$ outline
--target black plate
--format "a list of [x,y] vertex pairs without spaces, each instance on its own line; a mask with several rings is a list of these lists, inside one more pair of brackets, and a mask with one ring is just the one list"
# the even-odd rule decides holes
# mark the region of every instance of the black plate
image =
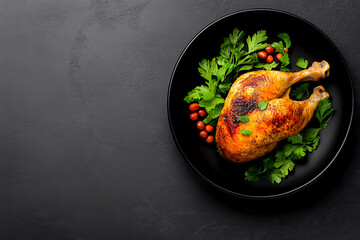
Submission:
[[[235,13],[222,18],[212,23],[195,36],[187,46],[181,55],[174,69],[168,92],[168,115],[171,129],[175,140],[182,154],[193,168],[210,184],[228,193],[238,196],[249,198],[273,198],[288,195],[304,188],[321,176],[333,162],[344,144],[348,134],[352,120],[354,103],[354,97],[351,77],[347,66],[340,52],[331,40],[319,29],[309,22],[295,15],[275,10],[263,9],[254,9]],[[309,66],[314,61],[327,60],[330,65],[330,77],[319,82],[330,92],[333,105],[336,110],[327,128],[322,131],[319,147],[305,159],[297,162],[293,173],[280,184],[271,184],[268,180],[255,183],[244,182],[244,171],[254,163],[242,164],[235,164],[222,159],[217,152],[215,144],[207,144],[199,136],[194,123],[189,118],[189,112],[188,105],[183,100],[187,93],[196,86],[204,83],[197,70],[199,61],[203,59],[211,59],[219,54],[219,47],[223,40],[235,28],[243,30],[248,34],[252,34],[261,29],[266,30],[269,37],[269,42],[276,39],[277,33],[286,32],[291,36],[292,44],[290,51],[291,66],[292,71],[297,71],[296,61],[300,56],[309,60]]]

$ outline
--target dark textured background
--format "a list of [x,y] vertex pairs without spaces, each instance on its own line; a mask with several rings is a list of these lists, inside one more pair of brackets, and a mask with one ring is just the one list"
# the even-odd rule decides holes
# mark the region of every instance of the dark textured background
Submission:
[[356,104],[354,124],[347,143],[334,167],[312,187],[289,198],[273,201],[247,201],[225,195],[204,183],[187,164],[176,147],[169,129],[166,106],[167,88],[173,68],[181,52],[194,35],[212,21],[234,11],[256,7],[266,7],[288,11],[308,20],[324,31],[339,48],[348,64],[354,81],[355,93],[359,93],[360,75],[360,2],[351,0],[327,1],[215,1],[186,1],[164,0],[153,1],[77,0],[1,0],[0,5],[0,221],[0,239],[244,239],[360,239],[360,141],[357,136],[360,132],[357,122],[360,108]]

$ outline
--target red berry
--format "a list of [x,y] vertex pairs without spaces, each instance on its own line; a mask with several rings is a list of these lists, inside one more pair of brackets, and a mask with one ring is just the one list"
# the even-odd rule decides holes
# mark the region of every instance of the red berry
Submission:
[[192,121],[196,121],[198,118],[198,114],[196,113],[192,113],[191,115],[190,113],[190,118]]
[[190,111],[192,111],[193,112],[198,110],[199,108],[199,104],[197,103],[192,103],[189,107]]
[[258,54],[259,58],[264,59],[266,59],[267,55],[268,54],[264,51],[260,51],[256,54]]
[[214,141],[214,137],[211,135],[209,135],[206,139],[207,144],[208,143],[212,143]]
[[206,131],[210,133],[211,132],[215,129],[214,128],[212,125],[206,125],[205,128]]
[[198,121],[196,125],[197,129],[199,130],[203,130],[205,127],[205,123],[204,125],[203,121]]
[[204,110],[199,110],[198,113],[200,117],[205,117],[206,115],[206,111]]
[[265,51],[269,54],[273,53],[274,51],[274,47],[270,46],[269,46],[265,48]]
[[208,134],[205,130],[202,130],[199,134],[200,137],[203,138],[207,138]]
[[272,55],[268,55],[268,56],[266,60],[267,63],[269,63],[273,62],[273,56]]

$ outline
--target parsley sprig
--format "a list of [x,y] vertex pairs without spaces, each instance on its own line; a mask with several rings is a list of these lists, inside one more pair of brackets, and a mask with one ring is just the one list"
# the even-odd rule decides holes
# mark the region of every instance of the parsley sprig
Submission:
[[245,32],[234,29],[224,41],[220,48],[219,56],[215,57],[211,60],[203,59],[199,64],[198,70],[200,74],[205,80],[205,84],[196,87],[188,93],[184,100],[186,103],[198,102],[200,107],[204,107],[208,115],[203,122],[206,124],[211,124],[215,125],[220,114],[224,103],[224,99],[236,77],[243,71],[248,71],[254,68],[264,68],[269,70],[277,66],[277,64],[260,64],[258,58],[256,51],[263,49],[270,45],[264,42],[268,39],[265,30],[261,30],[250,36],[246,36]]
[[246,41],[247,41],[248,47],[248,52],[251,53],[265,48],[270,45],[268,44],[263,42],[267,40],[266,32],[265,30],[261,30],[256,33],[258,34],[254,34],[252,38],[249,35],[248,37]]
[[298,134],[288,138],[286,143],[277,147],[277,149],[265,157],[256,165],[248,169],[245,173],[245,180],[251,182],[257,181],[261,178],[268,178],[273,183],[279,183],[294,169],[296,160],[302,159],[308,153],[313,151],[318,147],[320,139],[319,132],[326,127],[331,118],[334,110],[328,98],[323,99],[325,100],[320,101],[315,111],[314,115],[318,122],[319,127],[315,128],[307,128]]
[[305,82],[295,88],[291,90],[290,95],[293,98],[297,100],[299,100],[305,95],[307,99],[310,95],[309,88],[310,84],[309,82]]

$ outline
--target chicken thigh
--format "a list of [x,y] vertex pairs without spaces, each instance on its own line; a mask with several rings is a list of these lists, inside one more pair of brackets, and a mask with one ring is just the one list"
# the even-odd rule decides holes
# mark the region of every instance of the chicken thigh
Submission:
[[[234,83],[231,88],[226,99],[218,121],[215,138],[219,152],[225,158],[234,162],[246,162],[260,157],[273,150],[280,140],[287,138],[300,132],[307,124],[311,119],[319,101],[330,96],[322,86],[315,87],[313,92],[309,98],[303,101],[294,101],[289,98],[289,95],[292,85],[298,82],[309,81],[317,81],[328,76],[330,66],[325,60],[319,63],[315,61],[309,69],[294,73],[289,73],[277,71],[263,71],[250,72],[240,76]],[[262,101],[269,101],[265,110],[259,110],[258,103]],[[249,120],[246,124],[239,120],[239,116],[247,116]],[[243,128],[252,132],[248,136],[240,133]]]

